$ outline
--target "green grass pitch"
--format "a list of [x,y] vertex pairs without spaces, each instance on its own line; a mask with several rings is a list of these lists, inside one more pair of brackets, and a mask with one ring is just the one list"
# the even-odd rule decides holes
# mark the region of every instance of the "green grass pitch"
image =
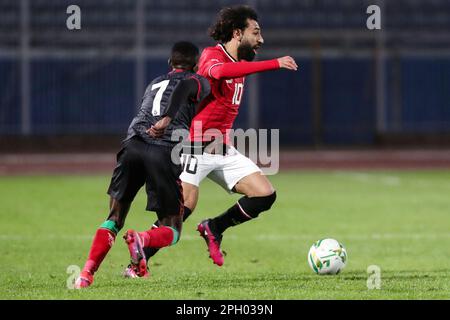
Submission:
[[[163,250],[150,262],[152,277],[146,279],[123,279],[121,274],[129,259],[126,247],[121,237],[127,228],[145,229],[155,220],[154,213],[145,212],[145,192],[141,190],[131,209],[126,225],[100,269],[91,288],[81,291],[66,289],[71,265],[83,266],[95,229],[106,219],[108,198],[105,192],[109,182],[110,176],[0,177],[0,238],[1,244],[0,299],[450,299],[450,171],[428,171],[370,171],[366,172],[324,171],[299,171],[285,172],[269,178],[277,189],[278,199],[271,211],[264,213],[256,220],[227,230],[224,236],[223,248],[227,253],[224,266],[219,269],[208,257],[205,244],[196,231],[196,224],[203,218],[220,213],[238,199],[237,195],[230,196],[210,181],[203,182],[198,208],[184,226],[180,242],[175,246]],[[347,266],[339,276],[321,276],[313,274],[307,263],[307,253],[312,243],[323,237],[336,238],[346,246],[349,258]],[[381,289],[367,289],[367,267],[375,264],[381,268]]]

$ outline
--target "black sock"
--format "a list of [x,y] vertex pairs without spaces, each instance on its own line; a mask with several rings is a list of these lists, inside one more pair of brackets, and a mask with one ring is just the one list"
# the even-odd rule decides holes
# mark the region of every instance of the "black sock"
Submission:
[[226,212],[210,220],[210,227],[212,231],[221,234],[229,227],[234,226],[258,217],[259,214],[270,209],[276,198],[276,193],[275,191],[271,194],[266,196],[254,197],[249,197],[245,196],[239,199],[237,203],[226,211]]
[[217,233],[221,234],[228,228],[242,223],[246,221],[251,220],[251,217],[241,211],[238,203],[229,208],[226,212],[210,220],[210,228],[212,228],[213,232],[217,232]]
[[[146,247],[145,249],[144,247],[144,252],[148,263],[149,258],[155,255],[159,250],[159,248]],[[188,207],[184,206],[183,222],[190,216],[192,212]],[[153,224],[156,226],[160,226],[159,221],[157,221]]]

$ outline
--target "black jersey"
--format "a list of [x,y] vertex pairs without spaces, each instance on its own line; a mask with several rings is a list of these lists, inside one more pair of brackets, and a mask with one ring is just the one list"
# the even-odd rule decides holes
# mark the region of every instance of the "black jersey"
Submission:
[[[127,140],[137,135],[146,142],[151,144],[174,145],[180,141],[171,141],[172,131],[179,129],[183,129],[189,131],[192,119],[194,118],[198,105],[210,92],[210,86],[208,80],[192,72],[176,70],[156,78],[147,87],[138,113],[131,123],[128,129]],[[192,79],[197,82],[198,86],[192,93],[189,98],[180,105],[178,111],[165,131],[162,137],[154,138],[145,131],[167,114],[171,96],[177,86],[181,81]]]

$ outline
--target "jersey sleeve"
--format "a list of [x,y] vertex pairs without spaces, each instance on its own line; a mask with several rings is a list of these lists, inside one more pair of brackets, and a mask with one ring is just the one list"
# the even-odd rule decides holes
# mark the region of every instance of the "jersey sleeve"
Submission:
[[209,76],[215,79],[244,77],[250,74],[272,70],[281,68],[277,59],[271,59],[273,60],[268,60],[253,62],[249,62],[245,61],[232,63],[220,64],[214,65],[210,67],[209,72]]
[[197,73],[202,76],[206,78],[213,78],[211,74],[211,69],[215,67],[216,66],[222,65],[226,62],[224,58],[220,53],[215,50],[209,50],[205,49],[205,50],[202,54],[200,59],[199,64],[200,67]]
[[200,102],[210,94],[211,90],[210,84],[208,80],[205,78],[199,75],[195,75],[191,78],[196,80],[198,86],[198,90],[196,95],[194,101],[198,103]]
[[178,83],[170,97],[169,103],[165,115],[170,117],[173,119],[181,106],[186,104],[189,99],[195,99],[198,94],[199,88],[198,84],[198,80],[193,77],[188,79],[182,80]]

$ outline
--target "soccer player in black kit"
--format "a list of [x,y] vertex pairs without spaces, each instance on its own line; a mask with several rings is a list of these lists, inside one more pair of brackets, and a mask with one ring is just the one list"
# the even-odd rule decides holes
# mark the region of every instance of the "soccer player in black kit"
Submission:
[[184,209],[182,188],[179,176],[182,171],[181,164],[174,163],[171,158],[172,149],[180,141],[171,141],[171,133],[177,129],[188,129],[202,99],[210,94],[210,85],[206,79],[194,73],[200,52],[196,46],[188,42],[177,42],[173,47],[169,61],[172,71],[153,80],[146,89],[139,112],[130,124],[127,136],[117,157],[117,162],[108,191],[110,198],[110,211],[106,221],[97,229],[85,266],[74,284],[77,289],[89,287],[93,282],[95,273],[115,241],[117,233],[122,229],[131,204],[140,188],[145,184],[148,198],[146,210],[157,212],[158,227],[139,233],[130,229],[123,235],[131,255],[131,264],[129,269],[141,276],[146,276],[148,271],[145,257],[144,248],[157,249],[176,244],[179,239],[182,227]]

